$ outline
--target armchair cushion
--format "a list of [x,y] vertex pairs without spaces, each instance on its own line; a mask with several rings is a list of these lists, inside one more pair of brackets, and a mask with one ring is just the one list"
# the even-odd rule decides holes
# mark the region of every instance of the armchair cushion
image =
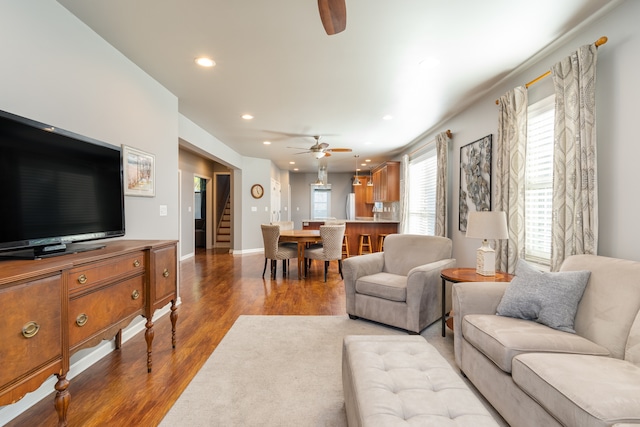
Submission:
[[546,326],[566,332],[575,333],[574,322],[578,305],[583,294],[591,273],[587,271],[570,271],[550,273],[542,272],[537,270],[521,259],[516,266],[515,277],[510,283],[497,309],[498,315],[536,321]]
[[390,273],[403,276],[407,276],[412,269],[419,266],[442,260],[451,258],[452,247],[450,239],[443,237],[416,235],[406,235],[394,234],[387,237],[384,244],[384,271]]
[[356,292],[362,294],[394,301],[398,301],[402,302],[406,301],[407,291],[407,277],[388,273],[378,273],[372,275],[361,277],[356,283]]

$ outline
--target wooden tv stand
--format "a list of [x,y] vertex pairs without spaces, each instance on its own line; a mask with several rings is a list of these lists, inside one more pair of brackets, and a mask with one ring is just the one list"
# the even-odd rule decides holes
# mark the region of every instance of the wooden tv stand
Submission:
[[60,426],[67,426],[67,411],[70,400],[67,376],[70,364],[70,356],[79,350],[95,346],[105,339],[116,337],[116,349],[121,347],[121,330],[139,315],[146,317],[147,371],[152,372],[153,315],[155,311],[171,302],[172,344],[175,349],[177,282],[177,243],[172,241],[119,240],[110,242],[103,249],[38,260],[0,261],[0,303],[3,325],[0,329],[0,359],[3,365],[0,371],[0,405],[12,404],[37,388],[52,375],[57,375],[55,404]]

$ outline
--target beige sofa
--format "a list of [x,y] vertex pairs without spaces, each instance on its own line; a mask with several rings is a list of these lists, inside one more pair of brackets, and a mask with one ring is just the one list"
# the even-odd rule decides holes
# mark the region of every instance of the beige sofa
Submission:
[[454,335],[455,360],[461,370],[510,425],[515,426],[607,426],[640,423],[640,262],[588,255],[567,257],[560,271],[590,270],[591,275],[578,306],[574,325],[576,333],[562,332],[533,321],[495,315],[497,309],[508,283],[459,283],[453,285]]
[[403,234],[391,234],[385,238],[384,251],[344,259],[343,267],[346,301],[346,311],[352,319],[359,317],[404,329],[412,333],[418,333],[430,324],[441,318],[441,284],[440,273],[442,269],[455,267],[456,261],[451,258],[452,250],[452,240],[443,237]]

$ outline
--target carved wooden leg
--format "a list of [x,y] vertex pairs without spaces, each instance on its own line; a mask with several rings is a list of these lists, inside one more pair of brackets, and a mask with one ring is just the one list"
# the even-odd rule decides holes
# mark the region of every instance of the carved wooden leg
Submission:
[[119,329],[115,337],[115,347],[116,349],[120,349],[122,344],[122,329]]
[[147,368],[149,374],[152,369],[152,344],[154,336],[153,323],[151,319],[147,319],[146,325],[145,338],[147,345]]
[[178,316],[177,311],[176,300],[172,300],[171,305],[171,311],[170,318],[172,326],[172,348],[176,349],[176,325]]
[[67,389],[69,385],[69,381],[66,379],[66,375],[57,375],[58,381],[55,386],[55,388],[57,391],[55,398],[54,405],[56,409],[58,416],[58,427],[67,427],[67,411],[69,406],[70,398],[70,394]]

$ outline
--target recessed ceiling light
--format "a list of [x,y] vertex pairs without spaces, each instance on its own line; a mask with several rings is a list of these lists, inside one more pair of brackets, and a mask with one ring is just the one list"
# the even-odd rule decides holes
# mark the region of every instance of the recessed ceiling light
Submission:
[[195,59],[195,62],[199,65],[203,67],[212,67],[216,65],[215,61],[207,57],[199,57]]
[[292,170],[296,171],[299,171],[299,168],[295,168]]
[[242,117],[242,119],[247,120],[251,120],[255,117],[250,114],[244,114],[240,117]]
[[389,115],[385,115],[384,117],[383,115],[383,120],[387,120],[386,121],[394,119],[393,118],[393,116]]
[[370,160],[372,159],[366,159],[365,162],[367,162],[367,163],[372,161]]
[[362,167],[366,166],[366,163],[362,163],[361,166],[364,166]]
[[295,161],[290,161],[289,164],[293,165],[294,163],[295,165]]
[[263,144],[266,145],[271,145],[271,141],[263,141]]

